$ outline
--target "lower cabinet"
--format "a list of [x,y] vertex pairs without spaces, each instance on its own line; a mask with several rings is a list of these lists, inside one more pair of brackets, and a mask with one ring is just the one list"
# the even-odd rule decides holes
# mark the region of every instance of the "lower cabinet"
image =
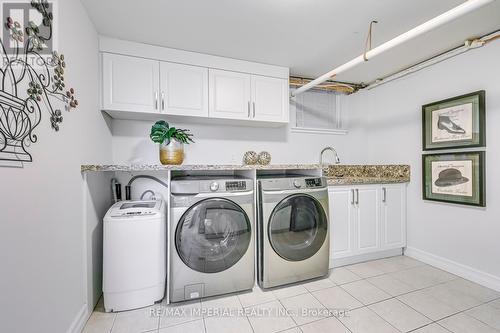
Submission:
[[406,185],[404,184],[381,185],[381,247],[384,249],[401,248],[406,246]]
[[374,258],[377,254],[384,255],[387,251],[400,249],[406,246],[406,184],[392,184],[388,185],[329,186],[330,228],[330,266],[333,267]]

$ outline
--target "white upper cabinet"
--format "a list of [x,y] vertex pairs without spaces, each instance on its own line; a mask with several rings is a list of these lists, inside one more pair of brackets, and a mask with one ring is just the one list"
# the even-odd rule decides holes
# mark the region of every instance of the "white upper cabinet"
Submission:
[[208,117],[208,68],[165,62],[160,62],[160,108],[162,113],[173,115],[190,116]]
[[104,53],[102,60],[102,109],[107,110],[131,111],[140,112],[159,112],[159,62],[154,60]]
[[206,120],[207,124],[222,123],[256,126],[281,126],[289,122],[289,89],[288,82],[289,68],[179,50],[101,37],[99,37],[99,48],[102,55],[101,70],[101,109],[115,119],[156,120],[160,118],[175,121],[177,117],[197,118],[197,122]]
[[279,122],[288,122],[288,80],[284,79],[220,70],[210,69],[209,73],[210,101],[209,116],[215,118],[243,119],[256,121]]
[[210,88],[209,103],[209,116],[213,118],[246,119],[249,119],[251,115],[251,75],[242,73],[211,69],[209,71],[209,84]]
[[252,93],[252,119],[256,120],[267,121],[288,122],[289,111],[288,80],[284,79],[253,75],[251,79]]

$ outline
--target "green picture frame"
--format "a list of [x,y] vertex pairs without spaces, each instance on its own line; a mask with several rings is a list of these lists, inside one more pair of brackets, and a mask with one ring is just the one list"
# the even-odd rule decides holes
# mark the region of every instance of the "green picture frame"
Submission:
[[486,207],[485,170],[485,152],[479,151],[471,151],[469,152],[462,152],[438,154],[426,154],[422,155],[422,169],[423,199],[427,200],[482,207]]
[[422,143],[424,151],[443,149],[482,147],[486,147],[485,118],[485,91],[481,90],[474,92],[459,96],[428,104],[422,106]]

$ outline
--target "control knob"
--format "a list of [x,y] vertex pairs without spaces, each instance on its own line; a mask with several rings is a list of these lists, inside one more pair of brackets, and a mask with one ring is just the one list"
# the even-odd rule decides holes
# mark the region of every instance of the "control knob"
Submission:
[[300,181],[298,180],[294,180],[293,185],[297,188],[301,188],[301,186],[302,186]]
[[219,188],[219,184],[216,182],[214,182],[210,184],[210,190],[213,192],[217,191]]

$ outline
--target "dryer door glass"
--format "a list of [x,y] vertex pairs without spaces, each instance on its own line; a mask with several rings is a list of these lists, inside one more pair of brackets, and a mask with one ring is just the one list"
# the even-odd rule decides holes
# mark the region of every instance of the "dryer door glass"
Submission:
[[292,261],[300,261],[311,257],[321,248],[328,234],[327,225],[327,217],[321,204],[314,198],[310,196],[302,194],[296,194],[283,199],[275,208],[271,214],[268,226],[268,233],[271,244],[275,252],[283,258]]
[[177,226],[175,236],[175,243],[178,254],[186,265],[196,271],[206,273],[214,273],[223,271],[231,267],[241,259],[248,249],[251,239],[251,226],[248,216],[240,206],[230,200],[219,198],[212,198],[198,202],[187,210],[181,218]]

